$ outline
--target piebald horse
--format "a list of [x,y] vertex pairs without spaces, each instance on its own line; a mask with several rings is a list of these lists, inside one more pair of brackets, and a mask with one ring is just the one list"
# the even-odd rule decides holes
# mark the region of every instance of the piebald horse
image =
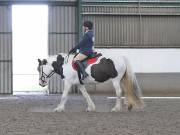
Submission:
[[86,100],[88,105],[86,111],[95,111],[96,109],[95,105],[87,91],[85,87],[84,84],[101,83],[111,80],[117,97],[116,100],[115,106],[113,107],[111,111],[113,112],[117,112],[121,111],[122,107],[122,90],[124,91],[125,95],[128,105],[128,110],[131,110],[134,106],[137,107],[141,107],[143,106],[143,102],[141,96],[141,90],[136,79],[136,77],[132,70],[127,58],[124,56],[118,57],[112,56],[109,52],[109,54],[104,53],[95,62],[87,66],[86,71],[87,72],[89,76],[83,80],[83,84],[80,83],[78,77],[77,71],[72,67],[72,62],[74,55],[69,55],[64,53],[60,53],[60,54],[52,56],[46,59],[42,60],[38,59],[39,65],[38,64],[39,80],[39,84],[43,87],[47,85],[48,85],[49,80],[54,73],[55,73],[59,74],[64,81],[64,88],[61,99],[60,104],[53,110],[57,112],[61,112],[65,111],[65,105],[67,101],[68,92],[70,91],[72,85],[77,85],[82,94]]

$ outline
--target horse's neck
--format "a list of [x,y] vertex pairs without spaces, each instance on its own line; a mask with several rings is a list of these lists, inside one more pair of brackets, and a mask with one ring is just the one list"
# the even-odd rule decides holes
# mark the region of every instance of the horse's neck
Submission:
[[65,61],[63,65],[63,73],[65,77],[66,80],[68,80],[68,82],[72,82],[73,84],[75,77],[74,79],[75,75],[76,74],[77,74],[75,70],[73,69],[72,65],[73,55],[70,55],[69,58],[65,59]]
[[58,60],[57,59],[57,55],[52,55],[54,56],[50,56],[47,60],[49,65],[51,65],[53,62],[54,61]]
[[72,64],[72,63],[74,55],[70,55],[66,57],[64,57],[64,65],[62,66],[66,67],[69,67],[70,66],[71,68]]

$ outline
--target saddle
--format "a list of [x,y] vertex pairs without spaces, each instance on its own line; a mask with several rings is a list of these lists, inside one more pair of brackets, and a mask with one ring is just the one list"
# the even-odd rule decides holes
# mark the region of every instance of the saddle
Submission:
[[[85,59],[82,61],[81,62],[85,70],[90,64],[91,64],[95,63],[98,59],[101,55],[102,57],[102,54],[100,53],[95,52],[90,56],[89,56]],[[72,65],[73,69],[77,71],[77,67],[76,66],[75,61],[72,61]],[[75,57],[77,54],[74,56]]]

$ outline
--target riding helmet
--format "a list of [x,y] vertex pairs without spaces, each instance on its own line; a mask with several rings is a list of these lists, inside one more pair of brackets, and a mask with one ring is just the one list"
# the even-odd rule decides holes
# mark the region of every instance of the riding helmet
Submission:
[[89,28],[90,31],[93,27],[93,23],[90,21],[86,21],[83,23],[83,27],[84,26]]

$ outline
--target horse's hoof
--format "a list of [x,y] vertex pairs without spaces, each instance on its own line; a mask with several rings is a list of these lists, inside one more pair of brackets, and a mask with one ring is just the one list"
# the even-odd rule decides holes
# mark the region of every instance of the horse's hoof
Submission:
[[129,106],[128,104],[128,111],[131,111],[133,107],[131,103]]
[[122,110],[122,109],[114,107],[114,108],[111,109],[111,112],[121,112]]
[[93,109],[86,109],[86,112],[95,112],[97,110]]
[[64,112],[64,109],[62,108],[56,108],[52,111],[55,112]]
[[95,107],[90,107],[92,108],[88,107],[86,110],[86,112],[95,112],[96,111]]

